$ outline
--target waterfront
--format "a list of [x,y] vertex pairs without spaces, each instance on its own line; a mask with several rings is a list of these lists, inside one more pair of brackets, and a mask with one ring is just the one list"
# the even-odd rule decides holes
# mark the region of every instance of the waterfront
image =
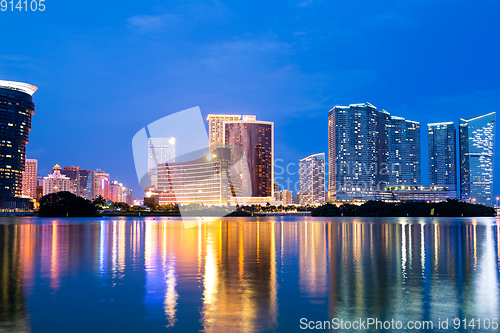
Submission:
[[373,318],[407,321],[432,320],[436,322],[445,318],[498,318],[500,310],[500,220],[493,218],[322,218],[301,217],[229,218],[186,229],[178,218],[150,218],[47,219],[29,218],[0,218],[1,285],[0,332],[7,332],[199,332],[300,331],[300,318],[315,320]]

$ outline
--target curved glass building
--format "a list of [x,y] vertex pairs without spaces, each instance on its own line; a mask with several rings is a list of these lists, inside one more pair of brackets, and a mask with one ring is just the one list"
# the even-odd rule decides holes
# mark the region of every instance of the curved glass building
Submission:
[[33,93],[37,90],[37,87],[24,83],[0,80],[0,200],[2,209],[9,209],[26,208],[22,200],[15,198],[21,198],[22,192],[22,176],[25,166],[25,153],[31,127],[31,118],[34,113],[35,108],[32,98]]

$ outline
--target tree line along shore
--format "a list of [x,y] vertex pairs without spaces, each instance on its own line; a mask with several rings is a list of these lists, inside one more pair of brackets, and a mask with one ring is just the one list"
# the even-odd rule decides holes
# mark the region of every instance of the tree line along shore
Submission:
[[[476,204],[472,204],[455,200],[449,200],[437,203],[411,202],[401,202],[391,203],[379,201],[368,201],[361,205],[345,203],[339,206],[329,203],[316,207],[304,207],[278,206],[264,205],[240,206],[230,209],[226,207],[216,207],[193,204],[185,211],[183,209],[183,215],[198,216],[231,216],[236,217],[257,216],[261,213],[278,212],[284,212],[292,210],[310,212],[312,217],[474,217],[497,216],[494,208]],[[41,198],[38,213],[38,217],[86,217],[109,216],[181,216],[179,209],[176,205],[158,205],[150,204],[145,207],[137,207],[119,202],[106,205],[106,199],[99,197],[91,201],[75,195],[69,192],[59,192],[49,194]]]

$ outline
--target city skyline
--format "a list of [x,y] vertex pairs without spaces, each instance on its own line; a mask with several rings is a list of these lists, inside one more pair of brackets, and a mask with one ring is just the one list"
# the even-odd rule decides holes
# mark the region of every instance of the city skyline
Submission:
[[[355,197],[371,197],[365,191],[382,190],[386,187],[396,190],[400,186],[422,187],[421,176],[421,128],[418,122],[391,115],[383,109],[378,110],[373,104],[367,103],[333,107],[328,114],[330,171],[336,175],[327,180],[335,185],[329,186],[329,195],[334,201],[338,193],[342,194],[360,192]],[[248,197],[279,200],[274,192],[279,191],[279,183],[274,183],[274,122],[257,121],[255,116],[230,115],[212,114],[207,117],[209,128],[209,139],[207,143],[211,151],[225,145],[241,146],[247,158],[250,178],[242,183],[242,190],[249,193]],[[460,120],[460,190],[459,197],[463,200],[492,205],[494,139],[496,112]],[[90,199],[100,195],[112,201],[121,200],[123,184],[110,180],[110,175],[98,169],[94,172],[82,169],[85,175],[81,179],[79,166],[64,166],[64,171],[69,177],[61,173],[61,168],[57,164],[48,176],[44,178],[43,194],[67,190],[77,195]],[[453,122],[428,124],[429,185],[456,191],[456,134]],[[177,141],[175,137],[148,137],[148,173],[157,174],[152,168],[175,161],[177,150]],[[37,173],[38,161],[34,159],[25,159],[24,146],[19,148],[20,155],[3,155],[11,158],[20,158],[24,171],[20,180],[23,186],[20,191],[23,196],[33,198],[33,183]],[[3,81],[4,105],[16,104],[38,88],[22,82]],[[314,186],[305,180],[303,162],[317,155],[325,155],[321,153],[300,160],[300,187],[307,197],[300,200],[302,205],[321,203],[325,199],[315,200]],[[15,120],[7,126],[20,126],[19,133],[23,135],[26,120]],[[93,173],[91,185],[87,187],[89,173]],[[221,198],[228,195],[220,195],[217,202],[230,202]],[[153,189],[158,187],[156,178],[152,183]],[[31,101],[31,115],[34,114],[34,107]],[[23,143],[29,142],[26,134]],[[17,192],[13,197],[22,197]],[[36,163],[33,171],[30,165]],[[326,178],[323,171],[323,184]],[[89,198],[88,187],[92,192]],[[217,177],[211,176],[213,182]]]
[[[161,2],[146,0],[139,5],[125,0],[121,9],[110,3],[101,3],[97,15],[91,7],[82,9],[77,3],[54,4],[41,13],[4,13],[2,23],[10,32],[0,37],[3,47],[0,53],[0,77],[7,80],[27,82],[40,88],[35,95],[36,111],[26,157],[39,159],[40,175],[47,175],[56,162],[62,165],[78,165],[91,170],[102,168],[138,193],[142,190],[136,179],[129,141],[138,130],[165,115],[199,105],[205,118],[209,114],[255,114],[257,118],[275,122],[276,158],[283,167],[293,162],[291,180],[298,181],[298,160],[319,151],[327,152],[327,126],[323,121],[325,111],[336,105],[369,102],[403,118],[418,121],[422,127],[429,123],[453,121],[458,129],[458,119],[497,110],[500,49],[493,43],[499,31],[496,17],[500,4],[494,1],[455,1],[452,7],[449,3],[369,1],[342,2],[303,1],[274,4],[259,1],[250,3],[205,2]],[[422,182],[428,183],[428,155],[422,150]],[[500,195],[500,184],[495,184],[494,195]],[[427,135],[422,135],[422,146],[427,147]],[[367,52],[353,52],[361,47]],[[56,141],[59,149],[51,149]],[[319,142],[313,148],[309,142]]]
[[[343,122],[336,119],[336,125],[348,129],[347,133],[340,131],[344,136],[354,129],[353,133],[364,133],[366,127],[363,131],[358,123],[361,115],[360,110],[369,110],[371,115],[363,121],[374,124],[369,125],[373,134],[354,134],[350,140],[358,139],[371,136],[375,137],[372,161],[380,167],[379,171],[382,170],[382,164],[399,166],[398,170],[394,170],[389,166],[390,172],[384,179],[381,172],[376,179],[380,180],[379,184],[384,183],[388,187],[401,186],[399,185],[418,186],[427,185],[418,181],[421,172],[420,165],[420,126],[419,122],[407,120],[403,118],[391,115],[385,110],[379,110],[370,103],[364,103],[362,104],[352,104],[348,107],[336,106],[329,112],[329,121],[331,122],[334,113],[346,114],[350,111],[354,111],[353,115],[348,116]],[[452,164],[456,163],[456,155],[454,151],[456,150],[455,129],[453,122],[447,122],[443,123],[435,123],[427,124],[428,128],[429,142],[428,150],[429,158],[429,186],[444,187],[449,189],[455,192],[456,185],[448,179],[453,179],[453,172]],[[240,133],[238,138],[233,138],[232,143],[241,144],[244,148],[250,142],[256,142],[255,139],[245,138],[252,131],[246,128],[251,124],[271,125],[271,137],[263,136],[264,140],[270,140],[274,141],[274,137],[272,133],[273,123],[264,121],[256,121],[256,116],[243,116],[243,120],[239,120],[242,116],[228,115],[209,115],[208,120],[209,124],[215,120],[219,122],[210,133],[210,137],[214,136],[223,137],[226,130],[226,124],[233,126],[239,123],[240,125],[234,128]],[[117,185],[118,181],[111,181],[109,175],[99,169],[94,172],[89,170],[81,170],[85,172],[92,172],[92,180],[93,184],[91,189],[92,197],[95,197],[100,194],[104,197],[113,201],[121,197],[122,190],[128,190],[120,184],[119,194],[111,193],[113,184]],[[461,132],[465,123],[490,116],[491,119],[487,122],[489,128],[481,128],[474,130],[474,146],[483,139],[494,140],[495,112],[489,114],[477,116],[470,119],[460,119],[461,125]],[[70,179],[69,191],[85,198],[91,199],[87,194],[88,190],[84,188],[81,193],[80,184],[79,167],[69,166],[64,166],[64,173],[70,176],[68,177],[62,173],[61,177]],[[168,143],[167,146],[161,144],[162,148],[168,148],[160,155],[169,155],[168,159],[175,159],[175,137],[168,138],[150,138],[148,141],[148,164],[151,164],[151,151],[152,139],[157,143]],[[471,202],[476,200],[473,196],[479,198],[476,202],[491,205],[492,203],[491,183],[487,188],[489,192],[478,195],[477,189],[474,195],[464,196],[463,200],[467,200]],[[491,161],[493,158],[493,150],[494,144],[484,144],[489,151]],[[434,159],[444,158],[444,161],[436,164],[436,170],[432,173]],[[214,147],[221,144],[210,138],[208,145]],[[463,143],[460,144],[461,152],[459,158],[462,166],[463,162]],[[57,164],[49,176],[55,173],[61,173],[60,168]],[[437,182],[438,167],[440,170],[440,179],[446,178],[448,182],[445,181]],[[356,153],[353,161],[359,164],[359,156],[364,155]],[[415,166],[410,163],[413,158],[419,163]],[[492,161],[489,165],[488,172],[492,172],[493,164]],[[310,204],[305,202],[310,199],[301,199],[301,204]],[[33,162],[37,162],[37,160],[26,159],[26,163]],[[461,190],[464,191],[463,180],[461,179]],[[480,199],[481,195],[487,197],[486,201]],[[357,190],[353,188],[344,188],[343,190]],[[255,188],[255,179],[252,183],[252,188]],[[44,194],[51,193],[44,188]],[[403,154],[397,154],[398,150],[403,151]],[[249,152],[249,146],[243,149]],[[271,169],[273,164],[271,157],[270,161]],[[217,130],[219,133],[223,128],[223,133],[216,134]],[[462,175],[463,166],[461,169],[461,177],[467,177]],[[443,176],[449,173],[452,174],[444,178]],[[316,156],[311,154],[307,159]],[[443,163],[445,163],[446,167],[443,171]],[[462,194],[458,194],[458,198],[462,198]],[[254,133],[260,133],[263,128]],[[341,154],[335,158],[343,157]],[[412,157],[408,160],[408,156],[418,156]],[[335,194],[330,193],[334,199]],[[464,140],[462,135],[459,140]],[[379,156],[379,161],[374,157]],[[272,152],[272,144],[269,150]],[[446,155],[449,150],[450,156]],[[299,160],[302,163],[305,159]],[[477,131],[482,132],[477,135]],[[315,155],[325,155],[323,153]],[[271,182],[275,185],[279,183]],[[492,174],[488,175],[491,179]],[[243,123],[245,128],[241,127]],[[330,154],[333,152],[330,148]],[[303,173],[301,168],[300,174]],[[301,187],[303,182],[301,179]]]

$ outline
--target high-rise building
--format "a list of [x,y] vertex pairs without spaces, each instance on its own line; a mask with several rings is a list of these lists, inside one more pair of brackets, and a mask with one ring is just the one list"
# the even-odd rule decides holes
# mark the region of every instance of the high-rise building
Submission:
[[79,172],[79,196],[90,200],[93,199],[93,181],[94,183],[93,177],[94,173],[92,170],[80,169]]
[[210,153],[206,156],[192,161],[160,164],[158,168],[158,187],[156,188],[159,204],[184,204],[195,203],[213,205],[224,205],[230,203],[231,197],[241,196],[241,181],[238,176],[233,180],[229,174],[231,159],[231,151],[227,148],[217,148],[214,152],[214,154]]
[[94,172],[93,183],[93,197],[96,198],[100,196],[101,196],[105,199],[109,200],[109,189],[110,177],[108,173],[106,173],[100,169],[98,169]]
[[337,200],[339,196],[347,195],[359,199],[373,197],[374,191],[382,189],[389,185],[401,185],[416,186],[421,184],[420,127],[419,123],[392,116],[385,110],[378,111],[376,107],[369,103],[362,104],[352,104],[348,106],[336,106],[329,111],[328,119],[329,137],[329,191],[331,200]]
[[79,195],[79,172],[80,170],[78,166],[64,166],[61,172],[63,175],[67,176],[70,180],[70,192],[76,195]]
[[77,166],[64,166],[61,172],[63,174],[70,178],[71,183],[70,188],[70,192],[74,194],[90,200],[93,199],[92,192],[92,180],[93,172],[90,170],[81,169]]
[[460,119],[460,123],[459,128],[460,132],[459,136],[460,154],[460,187],[461,199],[467,201],[492,206],[493,177],[494,143],[496,116],[496,112],[493,112],[468,119]]
[[292,191],[287,190],[283,190],[282,194],[283,200],[283,205],[291,205],[292,203],[293,196]]
[[379,147],[379,136],[378,119],[379,115],[376,107],[369,103],[362,104],[352,104],[347,107],[343,106],[336,106],[330,110],[328,115],[329,147],[329,190],[331,196],[334,200],[338,192],[357,192],[361,193],[375,189],[378,181]]
[[148,173],[150,176],[151,181],[151,185],[157,187],[158,166],[164,163],[175,162],[177,153],[177,143],[176,138],[172,137],[148,137]]
[[241,115],[227,115],[213,114],[209,114],[207,118],[208,122],[209,132],[209,139],[210,151],[212,152],[218,147],[223,146],[225,141],[224,132],[224,121],[237,121],[241,119]]
[[114,202],[123,202],[123,197],[122,199],[123,194],[122,187],[123,189],[123,184],[119,183],[116,181],[111,181],[110,185],[109,186],[109,199]]
[[[251,194],[247,201],[249,203],[265,203],[273,200],[274,160],[274,123],[265,121],[257,121],[255,116],[243,116],[242,120],[224,122],[224,136],[226,145],[238,146],[242,147],[248,164],[249,176],[249,180],[243,179],[243,193]],[[241,199],[240,203],[246,200]]]
[[325,153],[319,153],[307,157],[299,161],[300,191],[301,195],[300,200],[301,205],[316,205],[324,203],[325,197]]
[[25,157],[26,145],[29,139],[29,132],[31,129],[31,119],[34,113],[35,107],[32,98],[33,93],[37,90],[37,87],[24,83],[0,80],[0,132],[1,130],[0,142],[0,208],[9,209],[24,208],[28,208],[31,204],[28,199],[14,199],[22,197],[22,176],[25,166]]
[[53,169],[51,173],[46,177],[44,177],[43,184],[43,194],[44,196],[51,193],[55,193],[63,191],[70,191],[71,182],[69,177],[65,176],[66,175],[61,174],[61,170],[60,165],[56,164]]
[[[403,185],[414,186],[421,185],[421,163],[420,126],[418,122],[410,121],[400,117],[391,116],[387,124],[386,137],[381,136],[381,142],[379,145],[383,155],[387,156],[387,168],[388,180],[387,182],[389,186],[399,186]],[[383,145],[387,140],[387,151],[384,151]]]
[[282,201],[282,191],[280,191],[279,184],[279,182],[274,182],[273,189],[274,197],[274,201],[279,202],[277,201]]
[[126,203],[131,206],[135,204],[134,203],[133,193],[132,189],[126,188],[124,187],[122,190],[122,202]]
[[445,187],[452,191],[457,191],[456,160],[456,130],[453,122],[444,122],[442,123],[434,123],[428,124],[428,139],[429,173],[429,186]]
[[22,193],[23,197],[27,197],[33,199],[37,199],[37,190],[38,160],[34,159],[26,159],[24,173],[23,171],[22,186]]

